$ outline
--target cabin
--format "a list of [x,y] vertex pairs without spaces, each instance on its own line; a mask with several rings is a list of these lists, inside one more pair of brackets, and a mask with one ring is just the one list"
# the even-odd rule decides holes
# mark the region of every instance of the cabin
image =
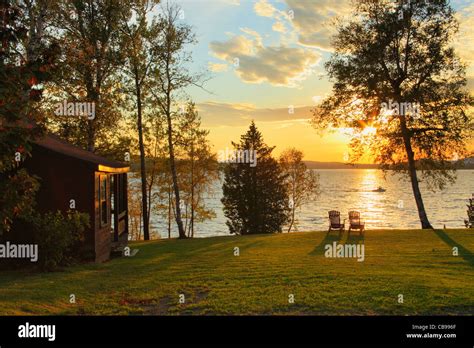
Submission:
[[128,240],[127,172],[129,171],[129,166],[123,163],[107,159],[66,142],[53,135],[47,135],[33,143],[32,156],[25,161],[25,166],[31,174],[37,175],[40,179],[40,188],[37,194],[38,210],[43,211],[66,211],[72,208],[80,212],[88,213],[90,217],[90,227],[85,236],[84,255],[96,262],[102,262],[109,259],[113,251],[123,250]]

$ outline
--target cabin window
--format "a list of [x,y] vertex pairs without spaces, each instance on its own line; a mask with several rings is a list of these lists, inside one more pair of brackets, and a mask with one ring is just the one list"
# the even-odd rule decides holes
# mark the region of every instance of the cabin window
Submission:
[[99,206],[100,210],[101,226],[104,226],[108,224],[108,211],[107,190],[107,175],[100,175],[99,196]]

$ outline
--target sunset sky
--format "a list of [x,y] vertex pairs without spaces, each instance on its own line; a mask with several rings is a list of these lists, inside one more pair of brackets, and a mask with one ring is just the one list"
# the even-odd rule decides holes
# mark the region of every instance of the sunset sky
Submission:
[[[230,142],[238,140],[248,127],[250,120],[254,119],[262,133],[267,144],[276,146],[275,155],[290,145],[304,150],[306,160],[342,162],[347,151],[347,137],[338,132],[321,137],[308,123],[311,107],[331,91],[331,85],[325,74],[324,65],[331,53],[329,39],[334,32],[330,23],[337,16],[348,16],[351,12],[350,0],[178,0],[179,4],[183,10],[184,20],[193,27],[198,43],[192,47],[193,62],[191,70],[195,72],[209,70],[212,78],[204,85],[208,92],[195,88],[188,92],[197,105],[205,128],[210,130],[210,139],[216,152],[231,146]],[[453,0],[452,4],[460,22],[460,35],[455,45],[460,56],[469,64],[468,74],[470,90],[474,90],[474,4],[466,0]],[[290,106],[294,106],[294,113],[289,112]]]

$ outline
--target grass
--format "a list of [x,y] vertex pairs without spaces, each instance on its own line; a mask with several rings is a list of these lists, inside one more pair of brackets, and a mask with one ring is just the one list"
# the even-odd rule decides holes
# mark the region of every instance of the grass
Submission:
[[[102,264],[88,264],[69,268],[65,271],[52,273],[0,272],[0,315],[127,315],[153,314],[158,315],[271,315],[449,315],[474,314],[474,229],[454,230],[401,230],[367,231],[364,240],[352,235],[348,242],[346,233],[339,242],[337,232],[328,236],[323,232],[294,233],[290,234],[223,237],[188,240],[163,240],[133,243],[130,247],[139,249],[137,256],[117,258]],[[365,262],[359,262],[355,259],[324,258],[324,246],[333,242],[365,243]],[[179,304],[179,294],[185,294],[185,304]],[[294,295],[295,304],[288,304],[289,293]],[[76,304],[69,303],[71,293],[76,296]],[[240,247],[240,256],[234,256],[234,247]],[[458,247],[459,256],[453,256],[452,247]],[[404,303],[398,303],[398,294],[403,294]]]

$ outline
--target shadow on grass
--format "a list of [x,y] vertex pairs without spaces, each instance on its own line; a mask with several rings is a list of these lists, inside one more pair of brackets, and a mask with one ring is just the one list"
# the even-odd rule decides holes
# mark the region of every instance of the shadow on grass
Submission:
[[365,237],[366,236],[357,234],[358,235],[349,235],[347,238],[345,243],[356,244],[364,244],[365,240]]
[[326,245],[331,244],[335,242],[339,244],[363,244],[365,239],[363,235],[358,235],[360,234],[354,235],[355,234],[350,235],[346,235],[346,232],[342,233],[342,234],[330,232],[332,233],[326,233],[326,234],[323,240],[309,254],[310,255],[315,256],[320,255],[324,255]]
[[173,243],[147,243],[132,245],[132,249],[140,250],[135,257],[118,257],[102,264],[86,263],[66,268],[64,272],[43,273],[39,272],[15,271],[0,271],[0,288],[7,287],[12,283],[28,279],[36,279],[40,277],[47,277],[56,280],[60,278],[68,281],[75,280],[79,274],[81,278],[81,284],[85,284],[89,281],[97,278],[115,280],[134,274],[154,274],[165,271],[169,273],[178,270],[179,264],[193,259],[204,264],[198,264],[196,268],[205,268],[206,258],[221,258],[223,262],[230,259],[226,256],[233,256],[234,247],[238,246],[241,254],[252,249],[257,249],[263,245],[264,241],[251,238],[234,238],[227,240],[220,239],[209,239],[201,238],[183,240]]
[[455,247],[458,249],[459,256],[469,263],[471,267],[474,267],[474,254],[469,250],[454,240],[442,230],[437,229],[433,229],[434,233],[443,241],[452,248]]

